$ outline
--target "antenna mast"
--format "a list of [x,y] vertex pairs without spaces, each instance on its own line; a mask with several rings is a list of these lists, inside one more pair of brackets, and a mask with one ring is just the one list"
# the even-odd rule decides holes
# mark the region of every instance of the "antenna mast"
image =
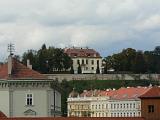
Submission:
[[14,55],[15,49],[15,45],[11,43],[9,44],[8,45],[8,51],[10,54],[10,56]]

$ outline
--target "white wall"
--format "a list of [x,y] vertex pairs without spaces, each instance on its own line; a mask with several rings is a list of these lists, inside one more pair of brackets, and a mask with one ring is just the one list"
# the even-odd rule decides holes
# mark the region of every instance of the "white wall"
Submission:
[[[13,116],[16,117],[25,117],[24,112],[29,109],[36,111],[36,116],[39,117],[47,117],[48,115],[48,111],[47,107],[48,109],[47,102],[47,91],[42,89],[43,90],[37,89],[39,90],[35,89],[21,89],[13,91]],[[34,98],[33,102],[34,102],[33,106],[26,106],[26,94],[29,93],[33,93],[33,100]]]
[[8,90],[4,90],[0,89],[0,111],[2,111],[8,118],[9,116],[10,113],[9,112],[9,91]]
[[[50,91],[50,93],[49,93],[50,95],[49,95],[50,103],[49,103],[49,109],[54,109],[54,97],[55,97],[55,111],[57,111],[58,113],[61,112],[61,94],[58,91],[55,90],[56,91],[52,90]],[[57,114],[56,116],[59,116],[60,114]],[[55,93],[54,92],[55,92]],[[55,94],[55,95],[54,95]],[[52,116],[53,116],[53,115]]]
[[[100,71],[101,73],[102,63],[102,58],[72,58],[73,62],[73,68],[75,73],[77,73],[78,69],[77,69],[79,65],[78,66],[77,60],[79,60],[80,64],[81,65],[82,64],[82,60],[84,60],[84,62],[85,66],[81,66],[81,68],[82,68],[82,73],[96,73],[97,65],[97,60],[99,60],[99,65]],[[86,60],[88,60],[88,64],[87,65]],[[92,59],[94,62],[94,64],[92,64]],[[92,71],[92,66],[94,68]],[[86,69],[87,68],[89,69]]]

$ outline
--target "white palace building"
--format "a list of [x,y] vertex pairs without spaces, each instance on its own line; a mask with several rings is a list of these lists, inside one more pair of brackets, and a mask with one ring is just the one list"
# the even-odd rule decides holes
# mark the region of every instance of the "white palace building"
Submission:
[[65,48],[64,51],[66,53],[72,58],[73,64],[74,73],[78,73],[78,68],[79,64],[80,64],[82,71],[82,73],[96,73],[96,70],[98,66],[101,74],[102,72],[102,58],[98,52],[97,53],[94,49],[86,48],[88,47],[84,48],[76,47],[72,47],[70,48]]

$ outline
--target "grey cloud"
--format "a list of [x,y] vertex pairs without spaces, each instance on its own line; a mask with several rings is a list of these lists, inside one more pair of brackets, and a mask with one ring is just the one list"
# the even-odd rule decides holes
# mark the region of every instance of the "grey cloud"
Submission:
[[160,31],[160,1],[158,0],[103,0],[37,0],[16,0],[12,1],[8,0],[3,1],[1,0],[0,3],[0,50],[4,51],[1,56],[0,60],[3,60],[7,55],[6,48],[7,44],[11,42],[15,43],[16,49],[16,54],[21,54],[28,49],[38,49],[44,43],[58,47],[74,46],[87,46],[92,47],[100,51],[103,56],[106,56],[127,47],[133,47],[137,49],[152,49],[159,44]]

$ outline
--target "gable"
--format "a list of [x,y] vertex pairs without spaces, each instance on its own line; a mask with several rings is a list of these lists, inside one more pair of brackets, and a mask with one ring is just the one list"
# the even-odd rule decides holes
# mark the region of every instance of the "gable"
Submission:
[[36,116],[36,111],[32,110],[33,109],[29,109],[23,113],[25,114],[23,115],[28,116]]

